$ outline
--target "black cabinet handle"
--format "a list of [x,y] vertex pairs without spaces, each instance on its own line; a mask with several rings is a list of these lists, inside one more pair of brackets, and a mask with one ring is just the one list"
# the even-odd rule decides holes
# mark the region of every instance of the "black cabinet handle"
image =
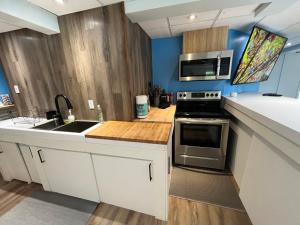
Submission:
[[29,146],[29,150],[32,157],[33,159],[33,156],[31,148]]
[[41,153],[42,150],[38,150],[38,152],[37,152],[39,156],[40,162],[42,163],[46,162],[42,159],[40,152]]
[[151,182],[153,178],[152,177],[152,163],[149,163],[149,178]]
[[168,174],[170,174],[171,164],[170,159],[171,161],[170,155],[168,158]]

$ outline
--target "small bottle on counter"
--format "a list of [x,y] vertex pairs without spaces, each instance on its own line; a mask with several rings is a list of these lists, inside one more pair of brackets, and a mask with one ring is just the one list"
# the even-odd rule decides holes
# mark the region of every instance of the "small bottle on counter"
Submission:
[[100,123],[104,123],[103,114],[101,106],[98,104],[97,107],[98,115],[98,119]]

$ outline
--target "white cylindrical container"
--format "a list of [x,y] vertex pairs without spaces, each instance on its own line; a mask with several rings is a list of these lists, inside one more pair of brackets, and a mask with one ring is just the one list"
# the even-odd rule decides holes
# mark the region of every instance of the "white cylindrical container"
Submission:
[[237,97],[238,93],[236,92],[231,92],[230,95],[232,97]]
[[145,95],[139,95],[141,96],[136,96],[136,110],[137,118],[146,118],[148,114],[148,97]]

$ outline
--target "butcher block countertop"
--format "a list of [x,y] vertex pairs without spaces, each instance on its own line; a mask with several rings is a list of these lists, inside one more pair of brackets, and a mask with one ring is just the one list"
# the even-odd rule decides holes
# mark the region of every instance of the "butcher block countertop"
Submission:
[[136,119],[133,121],[140,122],[152,122],[167,123],[171,123],[173,122],[176,109],[176,107],[175,105],[171,105],[171,106],[165,109],[161,109],[156,107],[151,107],[150,111],[146,119]]
[[14,107],[14,105],[1,105],[0,108],[0,110],[4,110],[13,109]]
[[156,144],[167,144],[169,139],[170,133],[172,127],[172,123],[166,123],[144,122],[134,122],[112,121],[106,121],[103,125],[88,133],[86,135],[87,138],[91,138],[104,139],[125,141],[138,142]]

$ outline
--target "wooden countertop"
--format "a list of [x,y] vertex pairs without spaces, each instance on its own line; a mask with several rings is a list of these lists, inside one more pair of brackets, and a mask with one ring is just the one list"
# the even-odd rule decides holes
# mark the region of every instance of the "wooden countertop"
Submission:
[[176,109],[176,107],[175,105],[171,105],[171,106],[165,109],[161,109],[156,107],[152,107],[146,119],[136,119],[133,121],[138,122],[152,122],[167,123],[171,123],[173,122]]
[[86,134],[86,138],[90,138],[105,139],[127,141],[138,142],[156,144],[167,144],[169,139],[170,132],[172,127],[172,123],[166,123],[144,122],[134,122],[112,121],[107,121],[101,126],[90,132]]
[[5,110],[14,108],[14,105],[2,105],[1,107],[0,105],[0,110]]

